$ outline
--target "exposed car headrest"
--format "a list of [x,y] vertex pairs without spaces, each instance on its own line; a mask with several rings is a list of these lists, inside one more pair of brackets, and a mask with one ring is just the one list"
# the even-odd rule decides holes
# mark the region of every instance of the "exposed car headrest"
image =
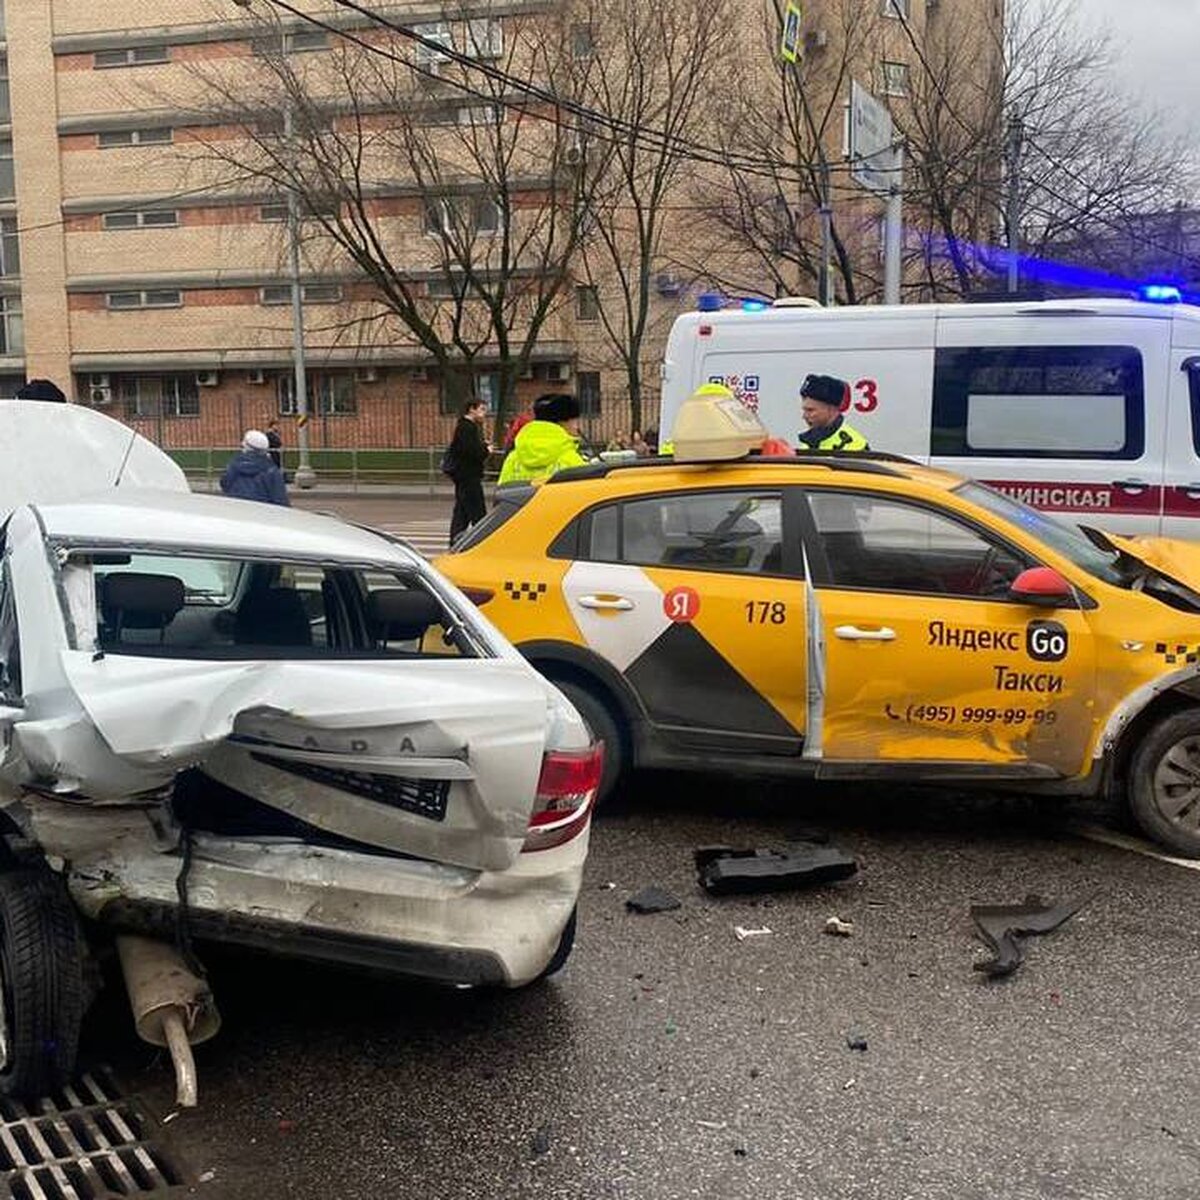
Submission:
[[312,645],[312,632],[310,619],[301,594],[292,588],[269,588],[248,594],[239,607],[236,615],[234,636],[237,644],[304,648]]
[[421,589],[394,588],[374,590],[368,594],[366,609],[372,636],[379,640],[394,640],[405,641],[419,639],[428,627],[443,622],[443,608],[434,596]]
[[182,580],[174,576],[134,572],[114,572],[104,576],[101,586],[100,602],[103,617],[106,623],[127,629],[160,629],[166,626],[185,605],[185,587]]

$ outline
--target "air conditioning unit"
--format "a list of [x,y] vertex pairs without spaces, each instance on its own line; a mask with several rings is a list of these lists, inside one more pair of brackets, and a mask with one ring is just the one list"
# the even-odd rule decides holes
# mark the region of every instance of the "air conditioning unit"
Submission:
[[[112,389],[108,386],[91,386],[89,389],[89,396],[90,404],[95,407],[106,407],[112,403]],[[107,376],[102,376],[99,378],[107,378]]]
[[411,369],[410,378],[415,382],[426,382],[428,378],[428,373],[427,368],[421,366]]
[[107,373],[95,373],[88,376],[88,387],[92,389],[111,389],[111,376]]
[[829,40],[828,30],[822,29],[807,31],[804,36],[804,40],[805,48],[809,50],[824,49],[828,46]]
[[216,387],[219,383],[219,373],[216,371],[200,371],[196,373],[196,382],[199,387]]
[[356,368],[355,374],[355,378],[357,382],[365,384],[373,384],[379,381],[379,371],[377,367],[372,365]]
[[671,273],[659,273],[656,277],[655,285],[659,296],[670,297],[678,296],[682,288],[681,281]]
[[267,381],[267,374],[262,368],[252,370],[247,372],[247,378],[249,383],[256,385],[264,385]]
[[551,363],[547,365],[547,381],[563,383],[570,380],[572,372],[571,365],[565,362]]

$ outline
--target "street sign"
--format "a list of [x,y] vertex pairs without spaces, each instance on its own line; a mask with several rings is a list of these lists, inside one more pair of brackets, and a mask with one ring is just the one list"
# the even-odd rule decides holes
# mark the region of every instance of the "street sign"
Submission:
[[865,87],[852,80],[849,114],[848,150],[853,178],[862,186],[880,195],[887,195],[893,187],[900,184],[901,155],[897,147],[891,114]]
[[801,17],[801,10],[798,0],[787,0],[784,15],[784,23],[780,50],[781,56],[788,63],[795,64],[800,54],[801,35],[800,31]]

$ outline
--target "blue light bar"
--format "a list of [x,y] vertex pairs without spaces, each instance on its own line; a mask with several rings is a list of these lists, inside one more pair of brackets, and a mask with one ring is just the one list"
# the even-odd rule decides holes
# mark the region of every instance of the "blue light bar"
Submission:
[[1154,303],[1182,303],[1182,292],[1180,288],[1174,285],[1156,284],[1152,284],[1139,287],[1139,295],[1142,300]]
[[724,302],[722,297],[719,293],[711,292],[700,293],[697,299],[697,309],[701,312],[712,312],[721,310]]
[[741,307],[744,312],[760,312],[764,311],[769,307],[767,302],[763,300],[747,298],[741,301]]

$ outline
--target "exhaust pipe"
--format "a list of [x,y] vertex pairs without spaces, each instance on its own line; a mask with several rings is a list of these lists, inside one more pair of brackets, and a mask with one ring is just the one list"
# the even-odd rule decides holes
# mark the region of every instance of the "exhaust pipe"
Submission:
[[207,983],[193,975],[174,946],[164,942],[133,935],[120,935],[116,941],[137,1032],[144,1041],[169,1050],[176,1074],[177,1104],[181,1107],[194,1107],[197,1102],[197,1079],[191,1046],[211,1039],[220,1029],[220,1018]]

